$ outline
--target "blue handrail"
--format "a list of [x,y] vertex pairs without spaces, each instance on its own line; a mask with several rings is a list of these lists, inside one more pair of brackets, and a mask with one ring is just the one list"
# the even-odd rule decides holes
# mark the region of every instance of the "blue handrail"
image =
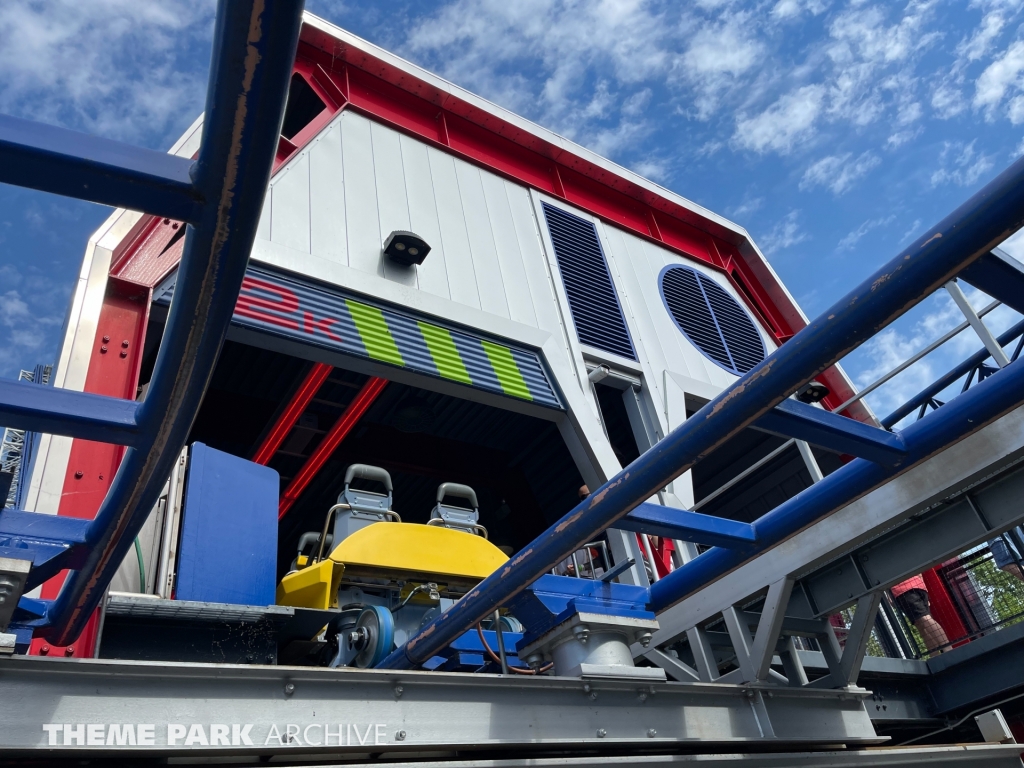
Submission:
[[[976,195],[798,333],[793,338],[587,498],[451,608],[429,624],[378,665],[385,668],[409,668],[421,664],[532,583],[554,564],[564,559],[731,438],[874,335],[1016,231],[1024,221],[1024,160],[1017,161]],[[714,549],[659,582],[651,590],[652,604],[663,607],[752,557],[765,546],[795,532],[791,525],[807,525],[808,515],[786,517],[782,511],[754,524],[759,542],[755,551]],[[904,471],[937,449],[934,434],[950,440],[981,427],[992,413],[998,414],[1007,402],[998,398],[989,401],[975,396],[967,402],[986,417],[977,421],[959,421],[966,406],[936,415],[953,426],[922,436],[919,444],[902,446],[910,451],[887,468],[867,462],[880,477]],[[853,474],[854,484],[866,493],[876,475]],[[1019,379],[1019,362],[992,379]],[[1024,388],[1016,387],[1005,400],[1024,399]],[[851,476],[849,465],[835,474],[841,478]],[[816,513],[829,514],[817,504]]]
[[189,221],[174,297],[147,396],[141,404],[46,388],[0,383],[0,418],[22,428],[129,445],[97,516],[60,549],[46,532],[71,530],[68,523],[29,513],[0,514],[0,524],[18,525],[57,548],[57,555],[29,576],[34,580],[58,566],[74,568],[55,601],[20,600],[21,623],[57,645],[65,645],[78,637],[154,504],[193,423],[225,337],[253,243],[277,147],[301,23],[303,2],[292,0],[221,0],[218,8],[200,153],[196,162],[8,117],[0,118],[0,181]]

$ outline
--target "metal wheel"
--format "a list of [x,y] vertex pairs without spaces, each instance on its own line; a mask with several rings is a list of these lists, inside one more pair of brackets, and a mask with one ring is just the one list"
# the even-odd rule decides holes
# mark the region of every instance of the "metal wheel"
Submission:
[[354,629],[349,634],[349,641],[357,652],[350,665],[360,668],[373,668],[391,652],[394,642],[394,620],[390,610],[380,606],[369,606],[362,611]]

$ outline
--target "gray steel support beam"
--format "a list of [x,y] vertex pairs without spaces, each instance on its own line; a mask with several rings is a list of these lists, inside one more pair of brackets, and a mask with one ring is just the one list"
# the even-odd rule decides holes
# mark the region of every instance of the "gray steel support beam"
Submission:
[[922,765],[931,768],[963,767],[1002,768],[1019,768],[1020,761],[1013,745],[973,744],[956,746],[884,748],[870,750],[759,754],[726,753],[711,755],[644,755],[596,756],[576,758],[525,758],[506,760],[488,760],[392,763],[392,768],[487,768],[634,768],[639,764],[653,768],[685,768],[692,765],[701,768],[845,768],[861,768]]
[[884,589],[987,540],[1024,521],[1024,467],[940,506],[915,520],[909,521],[852,552],[837,562],[812,572],[802,579],[802,585],[812,600],[816,614],[825,615],[848,605],[873,591]]
[[986,348],[1000,368],[1006,367],[1010,361],[1008,357],[991,332],[980,318],[956,281],[952,280],[944,286]]
[[847,685],[856,684],[874,625],[881,599],[881,593],[876,591],[868,594],[859,599],[840,662],[841,666],[842,682]]
[[786,578],[772,583],[769,588],[751,649],[751,654],[755,680],[764,680],[768,677],[777,642],[781,634],[786,610],[794,583],[792,579]]
[[[430,752],[473,749],[556,748],[582,750],[690,745],[701,750],[720,750],[723,745],[790,744],[811,750],[815,744],[869,745],[881,741],[874,733],[864,704],[868,691],[795,691],[776,687],[753,708],[758,687],[677,683],[644,684],[626,680],[589,680],[543,677],[524,678],[441,673],[368,671],[293,667],[211,665],[13,657],[0,660],[0,701],[8,703],[0,720],[0,751],[9,756],[22,752],[83,752],[72,744],[65,750],[62,734],[51,747],[45,724],[154,724],[154,745],[109,751],[178,755],[203,751],[216,754],[385,753],[408,751],[427,757]],[[203,725],[208,736],[211,724],[251,724],[251,745],[221,746],[167,745],[168,724]],[[367,725],[374,725],[371,744],[316,745],[326,726],[357,725],[365,737]],[[284,736],[288,724],[297,726],[292,743],[273,737],[272,725]]]
[[[1024,408],[1018,408],[1002,418],[841,509],[825,520],[811,526],[759,556],[756,561],[745,564],[659,615],[660,630],[654,634],[652,645],[660,646],[681,636],[687,629],[707,621],[729,606],[740,603],[764,589],[767,584],[788,576],[802,576],[834,561],[903,521],[1000,472],[1024,455]],[[634,655],[639,656],[644,649],[634,646]],[[847,602],[859,597],[856,592]]]

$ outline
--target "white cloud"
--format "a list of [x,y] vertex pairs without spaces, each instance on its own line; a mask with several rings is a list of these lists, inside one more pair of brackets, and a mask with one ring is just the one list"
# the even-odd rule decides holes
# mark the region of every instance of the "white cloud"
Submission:
[[749,14],[726,15],[718,24],[703,24],[696,27],[689,44],[681,59],[685,79],[696,91],[695,105],[699,119],[706,119],[717,110],[720,94],[728,89],[738,77],[750,71],[764,56],[764,45],[752,36],[756,31]]
[[954,183],[960,186],[969,186],[974,184],[988,171],[993,167],[992,157],[975,150],[976,139],[968,144],[961,142],[945,142],[939,156],[939,168],[932,173],[931,182],[933,186],[949,183]]
[[31,315],[27,303],[23,301],[17,291],[12,290],[0,295],[0,323],[9,327],[14,327],[21,323],[31,320]]
[[886,141],[886,149],[896,149],[913,140],[923,132],[923,128],[919,126],[914,129],[897,131],[889,136]]
[[896,218],[894,214],[887,217],[868,220],[842,238],[837,245],[837,251],[843,251],[852,249],[866,234],[875,229],[892,223]]
[[1020,87],[1021,74],[1024,69],[1024,41],[1016,41],[997,59],[990,64],[981,74],[976,81],[973,103],[975,108],[986,109],[990,117],[993,110],[1004,98],[1008,90]]
[[766,254],[770,255],[805,241],[809,238],[808,234],[801,230],[798,221],[800,210],[792,210],[779,222],[773,228],[767,235],[760,239],[761,248]]
[[729,215],[734,218],[738,219],[756,211],[762,207],[764,200],[763,196],[754,198],[747,198],[737,206],[729,210]]
[[942,82],[934,89],[931,99],[931,105],[937,117],[941,119],[948,119],[961,113],[966,107],[962,91],[952,83]]
[[62,125],[114,138],[136,141],[142,139],[161,147],[202,109],[208,53],[196,61],[194,43],[207,47],[212,31],[212,2],[193,3],[173,0],[158,3],[129,0],[40,0],[36,2],[10,2],[0,4],[0,70],[5,74],[0,83],[0,111]]
[[816,162],[807,169],[800,182],[800,189],[806,189],[818,186],[824,186],[831,190],[835,195],[839,195],[850,189],[854,183],[880,164],[881,160],[868,150],[853,160],[851,152],[836,156],[828,156]]
[[984,57],[988,52],[1005,25],[1005,20],[1001,12],[993,11],[984,15],[981,24],[969,38],[964,38],[956,49],[957,54],[968,61],[977,61]]
[[822,0],[779,0],[772,9],[771,16],[776,19],[787,20],[801,16],[805,11],[816,16],[823,12],[827,7],[827,3]]
[[734,140],[738,146],[760,153],[773,151],[783,154],[789,153],[797,142],[808,139],[813,135],[815,123],[820,114],[825,91],[821,84],[804,86],[781,97],[763,112],[752,117],[740,117],[737,122]]

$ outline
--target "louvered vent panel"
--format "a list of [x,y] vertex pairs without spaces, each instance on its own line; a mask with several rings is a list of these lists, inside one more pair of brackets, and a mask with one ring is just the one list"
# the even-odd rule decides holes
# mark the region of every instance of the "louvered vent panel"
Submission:
[[701,352],[725,369],[736,374],[745,374],[765,358],[765,350],[761,337],[749,315],[729,293],[713,280],[688,267],[670,266],[661,273],[661,292],[667,308],[680,329]]
[[592,223],[544,203],[543,207],[549,231],[579,340],[583,344],[635,360],[636,356],[623,316],[622,312],[595,229]]

